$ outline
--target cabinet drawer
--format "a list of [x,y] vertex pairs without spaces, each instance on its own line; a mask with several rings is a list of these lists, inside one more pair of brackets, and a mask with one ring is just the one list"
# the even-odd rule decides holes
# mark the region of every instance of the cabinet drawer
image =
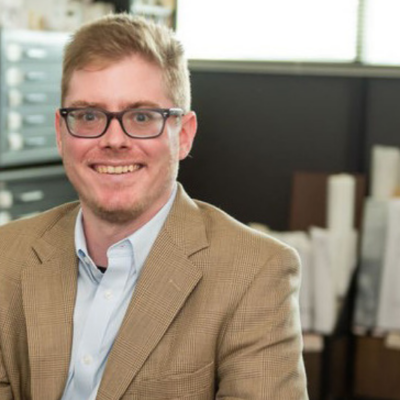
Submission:
[[66,176],[62,166],[56,166],[34,168],[5,172],[0,173],[0,224],[10,220],[28,216],[41,212],[66,202],[72,201],[77,199],[76,193]]
[[59,32],[45,32],[21,30],[10,30],[4,29],[2,33],[3,58],[5,63],[12,64],[35,63],[40,64],[44,64],[52,61],[61,59],[64,45],[68,38],[68,34]]

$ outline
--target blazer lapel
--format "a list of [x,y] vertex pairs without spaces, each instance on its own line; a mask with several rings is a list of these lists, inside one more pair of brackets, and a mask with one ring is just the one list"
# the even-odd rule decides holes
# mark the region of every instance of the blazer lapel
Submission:
[[110,354],[98,394],[97,400],[115,400],[120,399],[153,350],[162,338],[171,323],[201,278],[203,273],[190,261],[190,256],[208,245],[203,222],[197,207],[180,188],[173,208],[147,260],[142,272],[120,331]]
[[[22,274],[22,292],[27,331],[28,344],[31,373],[32,400],[53,399],[59,399],[63,392],[67,376],[72,342],[73,325],[73,314],[77,285],[77,261],[74,249],[74,227],[76,211],[65,217],[32,246],[37,262],[30,261],[30,265],[25,268]],[[64,242],[64,246],[59,245]]]

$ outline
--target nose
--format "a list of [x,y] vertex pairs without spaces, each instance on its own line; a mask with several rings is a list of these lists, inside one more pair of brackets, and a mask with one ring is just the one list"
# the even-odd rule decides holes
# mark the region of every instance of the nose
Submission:
[[132,142],[128,136],[124,132],[117,118],[112,118],[106,132],[100,138],[100,143],[101,147],[118,149],[125,148],[129,148]]

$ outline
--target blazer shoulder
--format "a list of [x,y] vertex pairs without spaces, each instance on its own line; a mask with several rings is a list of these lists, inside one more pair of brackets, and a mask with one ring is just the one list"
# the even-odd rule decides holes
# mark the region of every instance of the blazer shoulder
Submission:
[[202,214],[205,225],[208,238],[211,245],[215,244],[224,249],[225,257],[239,257],[246,264],[261,265],[267,263],[269,260],[278,259],[287,264],[295,265],[299,263],[299,258],[297,252],[291,247],[279,240],[263,232],[258,231],[242,223],[217,207],[201,201],[195,200],[196,205]]
[[21,241],[25,238],[29,238],[34,239],[42,236],[68,214],[77,210],[79,206],[79,202],[73,202],[69,203],[66,203],[31,217],[19,219],[6,224],[0,227],[0,247],[6,246],[10,241],[15,240]]
[[28,267],[34,267],[41,263],[40,258],[35,250],[35,246],[40,243],[43,245],[48,243],[45,239],[59,238],[59,232],[64,231],[66,226],[71,231],[78,207],[78,202],[66,204],[55,208],[32,217],[16,220],[0,227],[0,291],[12,293],[11,287],[17,287],[20,281],[22,271]]

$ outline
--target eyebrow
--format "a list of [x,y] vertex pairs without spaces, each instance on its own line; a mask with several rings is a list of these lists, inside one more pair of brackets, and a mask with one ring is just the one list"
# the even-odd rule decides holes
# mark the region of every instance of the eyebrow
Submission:
[[[160,108],[160,105],[156,103],[149,101],[136,101],[138,102],[128,103],[124,103],[122,109],[141,108]],[[90,102],[85,101],[81,100],[77,100],[77,101],[72,102],[69,107],[81,107],[88,108],[86,107],[95,108],[100,108],[106,110],[107,110],[107,107],[105,107],[104,103]]]

